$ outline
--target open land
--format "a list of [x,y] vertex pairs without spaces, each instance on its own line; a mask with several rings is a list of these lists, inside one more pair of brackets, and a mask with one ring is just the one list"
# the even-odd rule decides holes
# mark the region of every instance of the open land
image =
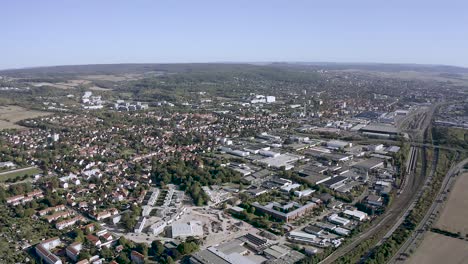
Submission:
[[24,168],[18,169],[2,172],[0,174],[0,182],[4,182],[10,179],[12,179],[26,175],[30,176],[41,172],[41,170],[36,167],[27,167],[29,168]]
[[463,173],[457,180],[450,194],[446,205],[443,209],[440,217],[435,227],[455,233],[460,232],[464,234],[468,233],[468,225],[466,221],[468,216],[468,212],[466,209],[468,206],[468,194],[465,192],[468,187],[468,173]]
[[17,106],[10,105],[8,106],[0,106],[0,129],[12,129],[16,128],[18,129],[23,127],[16,124],[16,122],[26,119],[39,117],[43,116],[50,115],[50,113],[39,111],[27,109]]
[[427,264],[434,263],[466,263],[468,260],[468,242],[463,240],[446,236],[437,233],[429,232],[425,235],[423,242],[414,255],[409,259],[408,263],[414,264],[419,263],[423,263]]

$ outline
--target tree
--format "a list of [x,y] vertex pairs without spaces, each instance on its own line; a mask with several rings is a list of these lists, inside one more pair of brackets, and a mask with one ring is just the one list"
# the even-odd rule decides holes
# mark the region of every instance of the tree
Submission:
[[158,240],[156,240],[151,243],[151,247],[150,254],[156,256],[160,256],[164,251],[164,245]]
[[120,264],[130,264],[131,262],[130,260],[124,252],[120,253],[120,254],[117,259],[117,262]]
[[137,244],[136,245],[136,251],[140,252],[141,254],[145,255],[146,258],[148,255],[148,245],[145,243],[139,243]]
[[83,260],[91,258],[91,254],[87,251],[86,250],[82,250],[79,254],[78,256],[78,260]]
[[73,233],[74,237],[74,241],[77,242],[83,242],[84,240],[84,234],[82,230],[78,228],[76,228]]
[[170,256],[169,255],[166,259],[166,263],[171,264],[175,263],[172,257]]
[[180,244],[179,244],[177,248],[177,249],[182,255],[186,255],[196,251],[200,248],[199,247],[195,242],[184,242]]
[[110,249],[106,247],[102,247],[101,252],[101,256],[107,260],[109,260],[113,258],[113,253],[111,249],[110,251]]

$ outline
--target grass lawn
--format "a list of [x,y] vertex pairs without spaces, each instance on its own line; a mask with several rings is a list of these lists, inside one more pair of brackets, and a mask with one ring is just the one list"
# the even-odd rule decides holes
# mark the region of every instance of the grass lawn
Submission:
[[26,170],[17,171],[19,170],[17,169],[10,171],[12,172],[5,171],[7,172],[2,172],[2,174],[0,174],[0,182],[4,182],[10,179],[13,179],[24,176],[25,175],[31,176],[43,172],[39,169],[34,167]]

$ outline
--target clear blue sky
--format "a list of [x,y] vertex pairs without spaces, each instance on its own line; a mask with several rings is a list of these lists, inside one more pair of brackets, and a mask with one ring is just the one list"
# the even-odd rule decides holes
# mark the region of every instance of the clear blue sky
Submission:
[[468,66],[468,1],[460,0],[325,0],[319,1],[277,0],[189,0],[185,1],[173,0],[79,0],[71,1],[55,0],[1,0],[0,5],[0,69],[20,67],[73,64],[159,62],[282,61],[376,62],[442,64]]

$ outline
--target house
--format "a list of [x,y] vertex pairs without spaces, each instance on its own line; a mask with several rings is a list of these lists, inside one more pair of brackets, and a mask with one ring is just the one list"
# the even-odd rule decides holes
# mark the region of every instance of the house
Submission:
[[61,243],[60,238],[56,237],[41,242],[39,245],[37,245],[35,249],[37,254],[42,260],[44,263],[51,264],[62,264],[62,262],[60,258],[51,252],[52,249],[60,245]]
[[111,233],[107,232],[102,235],[100,236],[103,238],[107,241],[112,241],[113,239],[113,237]]
[[48,222],[49,223],[50,223],[57,220],[61,218],[65,218],[71,215],[73,213],[70,211],[64,211],[62,212],[58,212],[51,215],[48,215],[44,217]]
[[90,233],[94,232],[95,228],[94,224],[92,223],[89,224],[83,227],[84,230]]
[[54,207],[51,207],[38,211],[38,215],[41,216],[47,215],[48,213],[53,212],[62,211],[66,209],[65,205],[58,205]]
[[56,228],[60,230],[73,225],[78,222],[86,220],[85,219],[83,216],[79,215],[73,218],[56,223]]
[[66,248],[66,253],[69,258],[76,262],[78,258],[78,256],[82,248],[82,243],[78,242],[76,242],[70,245]]
[[87,235],[86,234],[86,239],[92,244],[99,247],[101,244],[101,242],[99,238],[91,234]]
[[131,253],[131,258],[132,262],[136,263],[137,264],[143,264],[145,263],[145,259],[144,255],[138,252],[133,250]]

